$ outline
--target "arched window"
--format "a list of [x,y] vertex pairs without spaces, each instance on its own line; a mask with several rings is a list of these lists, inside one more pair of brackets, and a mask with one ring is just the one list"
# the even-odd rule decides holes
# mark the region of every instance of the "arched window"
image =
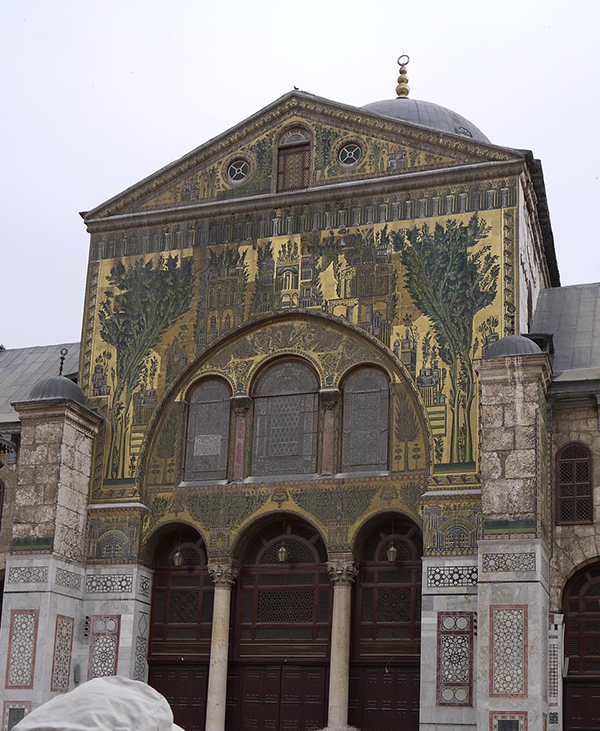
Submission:
[[570,580],[565,588],[563,599],[563,611],[565,618],[565,654],[569,659],[568,676],[595,675],[600,675],[600,563],[596,563],[581,570]]
[[347,379],[343,389],[343,427],[342,450],[342,472],[371,471],[382,471],[388,469],[388,421],[389,387],[388,380],[382,372],[374,368],[362,368],[353,372]]
[[318,404],[318,381],[311,368],[300,361],[287,361],[273,365],[259,378],[254,393],[253,445],[252,456],[252,475],[262,475],[314,474],[316,470]]
[[307,133],[302,128],[293,128],[284,135],[279,143],[277,163],[277,192],[306,189],[310,183],[310,141]]
[[226,385],[220,380],[206,380],[195,387],[191,394],[189,403],[185,471],[185,481],[193,481],[211,479],[225,479],[227,472],[227,452],[229,428],[230,394]]
[[570,443],[561,448],[557,455],[557,524],[584,524],[593,522],[592,460],[590,450],[585,445],[578,443]]

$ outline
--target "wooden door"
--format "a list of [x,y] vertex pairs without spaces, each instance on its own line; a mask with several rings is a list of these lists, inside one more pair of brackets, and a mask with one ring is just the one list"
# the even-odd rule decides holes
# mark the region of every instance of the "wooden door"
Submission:
[[228,699],[226,731],[312,731],[323,728],[326,724],[327,707],[328,674],[326,666],[302,666],[284,663],[275,665],[240,665],[231,667],[228,682]]
[[387,668],[380,666],[361,666],[353,664],[351,671],[350,686],[349,723],[363,731],[419,731],[419,706],[420,680],[418,667]]
[[564,686],[564,731],[598,731],[600,727],[600,681],[574,681],[568,680]]
[[150,664],[149,684],[166,697],[173,712],[175,723],[187,731],[205,731],[206,701],[208,678],[208,664],[186,666]]
[[205,546],[197,532],[187,526],[168,535],[158,546],[155,553],[152,610],[150,626],[149,676],[148,683],[166,697],[173,711],[175,723],[187,731],[204,731],[214,591],[213,585],[207,571]]

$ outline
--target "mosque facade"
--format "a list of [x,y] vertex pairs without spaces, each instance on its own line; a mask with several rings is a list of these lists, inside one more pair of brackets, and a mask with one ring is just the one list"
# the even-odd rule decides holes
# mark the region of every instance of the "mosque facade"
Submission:
[[11,729],[30,709],[94,677],[119,674],[149,683],[166,696],[185,731],[305,731],[350,725],[363,731],[589,731],[600,727],[600,437],[599,427],[600,361],[600,284],[561,288],[541,166],[530,152],[495,145],[472,123],[447,108],[409,98],[404,63],[394,99],[355,108],[296,90],[83,216],[91,240],[77,383],[63,375],[47,376],[13,399],[13,417],[0,418],[5,512],[0,540],[5,565],[0,654],[7,659],[3,684],[3,729]]

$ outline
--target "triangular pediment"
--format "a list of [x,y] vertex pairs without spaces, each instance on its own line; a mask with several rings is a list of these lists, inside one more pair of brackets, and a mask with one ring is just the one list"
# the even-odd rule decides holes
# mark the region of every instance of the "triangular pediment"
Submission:
[[[84,215],[87,221],[114,216],[190,207],[205,203],[270,194],[276,189],[274,155],[283,133],[296,125],[306,130],[311,141],[310,187],[380,178],[393,175],[440,170],[473,164],[517,160],[523,156],[518,152],[371,113],[363,109],[337,103],[298,90],[285,95],[249,118]],[[358,160],[352,164],[342,164],[339,152],[349,143],[359,148]],[[246,163],[237,181],[231,178],[231,164],[242,161]]]

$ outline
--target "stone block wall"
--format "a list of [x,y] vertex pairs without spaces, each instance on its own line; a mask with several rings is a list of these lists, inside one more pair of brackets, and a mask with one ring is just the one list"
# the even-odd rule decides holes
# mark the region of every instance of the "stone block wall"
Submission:
[[[580,442],[589,447],[593,454],[592,471],[594,521],[591,525],[554,526],[555,543],[551,566],[551,609],[555,612],[561,612],[562,593],[566,583],[576,570],[589,562],[597,560],[600,555],[600,434],[597,407],[582,407],[580,408],[562,408],[553,410],[553,448],[552,457],[554,465],[558,449],[571,442]],[[556,500],[556,479],[553,482],[554,504]]]

